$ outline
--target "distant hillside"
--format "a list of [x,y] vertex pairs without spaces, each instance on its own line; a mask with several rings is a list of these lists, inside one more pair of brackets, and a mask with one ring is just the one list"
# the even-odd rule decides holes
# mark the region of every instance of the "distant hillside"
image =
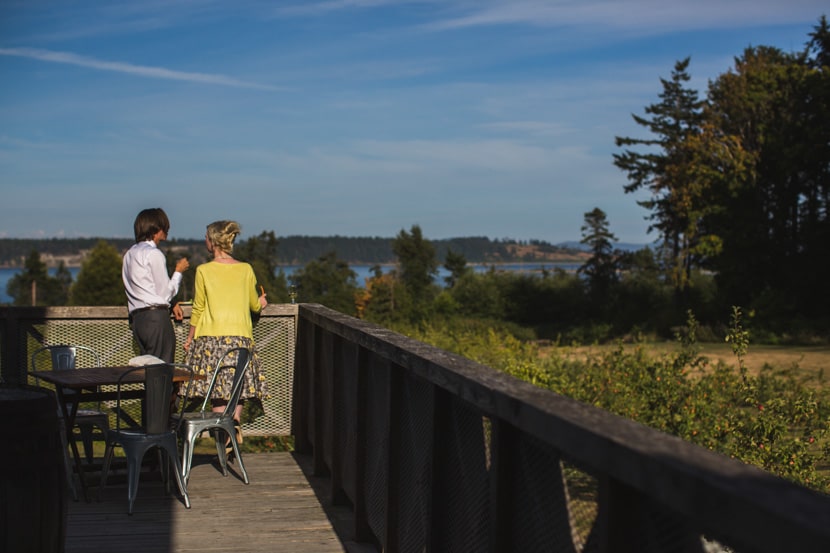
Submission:
[[[532,261],[570,261],[584,258],[584,253],[576,249],[557,246],[541,241],[492,240],[486,237],[465,237],[436,240],[432,240],[439,262],[444,260],[448,250],[461,254],[471,263],[498,263]],[[392,248],[393,238],[369,237],[328,237],[288,236],[279,238],[278,256],[283,264],[303,264],[320,257],[331,251],[335,251],[339,257],[352,264],[379,264],[392,263],[396,260]]]
[[[586,258],[588,254],[580,248],[552,244],[542,241],[493,240],[486,237],[465,237],[433,240],[438,260],[443,262],[448,250],[461,254],[471,263],[547,262],[580,261]],[[338,257],[354,265],[388,264],[396,262],[392,248],[394,238],[333,236],[325,237],[302,236],[278,237],[277,255],[281,265],[303,265],[334,250]],[[57,266],[62,260],[67,267],[79,267],[87,253],[102,239],[124,252],[134,241],[124,238],[20,239],[0,238],[0,267],[21,267],[32,251],[39,252],[43,261],[50,267]],[[204,257],[204,240],[173,240],[162,244],[163,249]]]
[[[641,244],[621,242],[617,242],[613,244],[614,249],[628,252],[640,250],[647,247],[654,247],[649,244]],[[582,251],[589,251],[589,247],[578,241],[565,241],[556,245],[564,248]]]

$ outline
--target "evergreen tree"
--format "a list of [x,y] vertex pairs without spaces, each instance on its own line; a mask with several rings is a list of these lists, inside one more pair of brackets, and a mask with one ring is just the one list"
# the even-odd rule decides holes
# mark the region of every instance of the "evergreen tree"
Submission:
[[289,302],[287,279],[282,269],[278,267],[278,258],[277,251],[279,242],[273,231],[264,231],[258,235],[236,245],[233,254],[236,259],[247,262],[251,265],[260,285],[265,288],[268,301],[272,303]]
[[70,291],[73,281],[72,275],[65,265],[64,261],[60,261],[54,277],[56,283],[55,290],[55,297],[50,303],[50,305],[64,305],[68,304]]
[[457,279],[450,291],[460,314],[470,317],[479,317],[487,319],[501,319],[505,318],[504,298],[502,292],[501,282],[498,276],[492,271],[481,274],[477,274],[472,271],[468,270]]
[[32,250],[26,260],[23,270],[8,281],[6,293],[12,298],[14,306],[36,306],[61,305],[64,303],[51,303],[60,299],[60,282],[56,279],[49,276],[47,266],[42,260],[38,251]]
[[648,218],[653,221],[648,230],[656,230],[660,233],[666,271],[679,295],[689,285],[694,249],[697,245],[696,226],[699,219],[693,211],[698,208],[697,199],[704,195],[695,177],[695,161],[691,158],[687,142],[700,134],[703,121],[703,102],[699,100],[697,91],[684,86],[691,79],[687,71],[691,59],[687,58],[676,63],[670,80],[660,79],[663,87],[659,103],[646,106],[645,111],[649,118],[633,115],[635,122],[651,132],[654,138],[644,139],[617,137],[615,141],[618,147],[642,146],[644,151],[625,150],[620,154],[614,154],[614,164],[627,173],[629,184],[623,187],[628,194],[644,188],[650,192],[650,198],[637,202],[651,212]]
[[584,214],[584,223],[581,228],[582,234],[581,243],[589,246],[592,253],[591,257],[577,270],[587,277],[590,294],[596,309],[601,312],[607,305],[611,288],[618,281],[617,274],[616,257],[613,245],[617,240],[614,234],[609,231],[606,213],[598,207]]
[[70,289],[70,305],[81,306],[117,306],[126,305],[126,297],[121,273],[122,267],[122,257],[116,248],[107,241],[100,240],[83,262],[76,281]]
[[444,268],[451,273],[443,278],[448,288],[453,288],[460,278],[471,271],[467,264],[466,258],[463,254],[454,252],[452,249],[448,249],[446,255],[444,263]]
[[433,279],[437,273],[438,265],[434,246],[431,242],[423,238],[419,225],[412,225],[410,234],[402,229],[398,234],[392,244],[393,251],[397,257],[400,269],[399,277],[412,301],[412,318],[416,320],[423,320],[428,314],[430,305],[435,295]]
[[355,298],[359,288],[356,281],[356,274],[345,261],[337,259],[336,253],[332,251],[309,263],[293,275],[293,280],[298,288],[301,300],[306,303],[319,303],[346,314],[354,315],[356,311],[355,306]]
[[380,324],[389,324],[403,320],[411,308],[411,300],[405,288],[395,273],[383,273],[377,270],[372,277],[368,278],[364,289],[356,294],[356,308],[358,317]]
[[[735,59],[735,68],[710,84],[709,95],[715,122],[723,132],[737,135],[750,160],[750,168],[746,176],[715,199],[724,207],[720,215],[712,217],[712,228],[722,239],[722,252],[712,262],[725,303],[761,307],[763,312],[787,318],[822,315],[830,304],[826,299],[824,275],[830,267],[826,253],[828,231],[830,146],[827,118],[830,113],[830,75],[827,68],[813,69],[806,53],[800,55],[788,54],[771,47],[746,48],[742,57]],[[822,55],[820,49],[814,54],[818,60]]]

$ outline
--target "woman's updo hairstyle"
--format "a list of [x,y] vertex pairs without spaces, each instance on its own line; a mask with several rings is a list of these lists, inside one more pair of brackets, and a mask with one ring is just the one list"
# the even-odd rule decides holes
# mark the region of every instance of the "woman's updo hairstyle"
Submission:
[[241,228],[238,223],[234,221],[223,220],[211,223],[207,227],[207,234],[208,238],[215,248],[227,253],[232,253],[235,239],[237,235],[241,232]]

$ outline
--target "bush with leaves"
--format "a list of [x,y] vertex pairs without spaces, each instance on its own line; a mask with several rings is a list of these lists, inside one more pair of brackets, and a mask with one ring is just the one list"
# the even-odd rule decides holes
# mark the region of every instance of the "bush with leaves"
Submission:
[[416,338],[490,366],[537,385],[631,419],[823,492],[830,492],[830,476],[823,466],[830,452],[830,389],[820,374],[812,381],[797,380],[795,369],[775,371],[767,366],[759,375],[750,375],[743,365],[742,356],[749,344],[749,333],[742,325],[740,309],[735,309],[728,336],[738,359],[738,368],[721,362],[712,365],[701,355],[696,339],[698,324],[690,312],[685,328],[678,332],[679,352],[667,354],[654,354],[642,342],[631,349],[620,344],[611,352],[579,353],[574,348],[562,347],[543,356],[535,343],[518,338],[503,328],[484,328],[455,320],[431,324],[418,329],[409,328],[397,329]]

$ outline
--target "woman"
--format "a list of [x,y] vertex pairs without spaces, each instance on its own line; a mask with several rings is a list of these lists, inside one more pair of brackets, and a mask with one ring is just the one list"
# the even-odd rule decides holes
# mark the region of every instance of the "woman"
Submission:
[[[267,305],[264,291],[258,296],[256,290],[256,278],[250,264],[235,260],[232,256],[234,242],[241,229],[235,221],[217,221],[207,226],[206,247],[214,260],[197,267],[195,278],[195,290],[188,337],[184,344],[186,355],[185,362],[191,365],[196,373],[206,376],[206,380],[193,380],[193,395],[204,397],[217,361],[227,350],[239,347],[250,348],[253,352],[240,400],[232,416],[239,426],[243,407],[242,402],[246,399],[267,397],[267,385],[260,369],[260,362],[254,347],[251,312],[258,313]],[[232,374],[228,371],[222,371],[211,399],[213,411],[223,411],[228,401],[232,385]],[[237,427],[238,442],[242,441],[241,433]],[[230,363],[236,363],[235,358],[229,358]]]

